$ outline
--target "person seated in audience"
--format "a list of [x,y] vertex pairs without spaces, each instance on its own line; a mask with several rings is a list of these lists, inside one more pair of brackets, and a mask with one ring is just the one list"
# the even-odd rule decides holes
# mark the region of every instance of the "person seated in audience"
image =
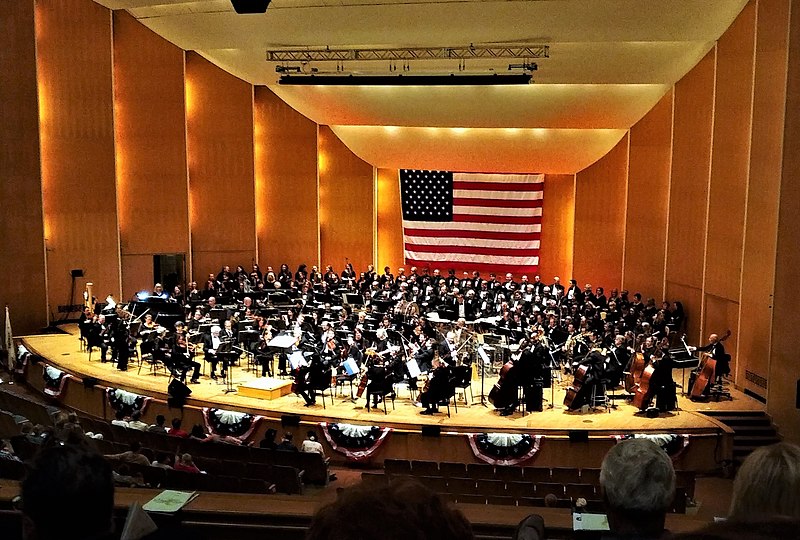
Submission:
[[318,442],[316,433],[312,430],[307,432],[307,437],[302,443],[300,449],[301,452],[313,453],[317,453],[325,457],[324,449],[320,442]]
[[382,540],[472,540],[474,536],[470,523],[461,512],[457,510],[429,488],[414,480],[403,480],[377,488],[371,488],[361,485],[343,490],[337,500],[317,511],[307,533],[306,540],[360,540],[378,538]]
[[16,455],[10,441],[4,439],[0,441],[0,461],[10,461],[21,462],[20,458]]
[[160,414],[156,416],[156,422],[148,427],[147,431],[154,433],[159,433],[166,434],[168,429],[165,426],[165,420],[166,420],[164,415]]
[[167,432],[169,435],[182,438],[188,438],[190,434],[181,429],[182,421],[178,418],[173,418],[172,423],[171,421],[172,426]]
[[173,465],[174,470],[179,471],[193,473],[203,473],[194,463],[191,454],[187,453],[180,454],[178,451],[175,457],[174,467]]
[[277,433],[276,429],[269,428],[265,433],[264,437],[259,443],[259,447],[263,449],[275,450],[277,448],[277,444],[275,440]]
[[151,461],[141,453],[142,448],[140,442],[135,441],[130,444],[130,450],[122,453],[106,455],[105,457],[112,462],[123,463],[132,463],[140,465],[149,466]]
[[137,410],[131,414],[131,418],[128,424],[128,428],[135,429],[141,431],[146,431],[150,426],[146,423],[141,421],[141,411]]
[[165,453],[160,453],[156,455],[156,459],[151,462],[151,466],[166,469],[172,469],[172,459],[169,454]]
[[136,473],[132,473],[127,465],[124,464],[119,467],[118,471],[112,471],[115,485],[123,487],[147,487],[141,472]]
[[121,410],[117,410],[115,413],[115,419],[111,421],[111,424],[122,427],[128,427],[128,423],[125,419],[125,413]]
[[293,442],[293,435],[289,432],[285,432],[282,441],[277,445],[276,450],[280,451],[284,451],[297,452],[298,449]]
[[55,444],[45,447],[34,459],[32,465],[20,488],[20,505],[23,516],[23,538],[30,540],[74,540],[81,539],[104,540],[112,537],[113,523],[114,486],[111,464],[98,453],[86,445]]
[[800,447],[787,443],[780,443],[756,449],[743,462],[734,480],[732,497],[728,520],[712,524],[696,532],[684,534],[674,537],[682,540],[695,539],[722,540],[732,538],[746,538],[755,540],[780,539],[798,539],[800,529]]
[[203,442],[208,441],[208,436],[203,429],[202,425],[196,424],[192,428],[189,435],[190,439],[198,440]]
[[609,538],[635,537],[641,539],[655,539],[665,536],[664,526],[666,514],[673,501],[675,490],[675,474],[671,459],[657,444],[645,439],[629,439],[616,444],[606,455],[601,466],[600,481],[603,498],[606,507],[611,534]]

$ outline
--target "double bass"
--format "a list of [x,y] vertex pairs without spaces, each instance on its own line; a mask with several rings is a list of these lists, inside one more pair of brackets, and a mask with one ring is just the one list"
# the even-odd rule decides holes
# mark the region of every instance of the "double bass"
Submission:
[[589,366],[581,363],[575,371],[572,385],[567,390],[563,404],[569,410],[574,410],[580,407],[586,399],[586,394],[590,391],[591,385],[589,384]]
[[[516,367],[516,360],[513,355],[512,358],[501,367],[499,374],[499,378],[489,393],[488,400],[498,409],[504,409],[512,405],[517,398],[517,386],[514,381],[514,371]],[[527,340],[523,339],[520,343],[518,351],[521,351],[528,346]]]
[[631,359],[629,371],[626,373],[625,382],[625,390],[630,393],[634,393],[640,381],[642,375],[645,369],[646,363],[643,355],[641,352],[637,352]]
[[[716,369],[716,359],[713,358],[710,353],[705,352],[702,356],[701,362],[698,369],[696,378],[690,392],[690,399],[696,399],[700,398],[710,382],[714,380]],[[723,337],[718,340],[718,342],[724,342],[731,334],[730,328]]]
[[634,395],[631,403],[641,411],[644,411],[650,404],[657,389],[649,383],[655,371],[655,366],[651,363],[644,368],[634,391]]

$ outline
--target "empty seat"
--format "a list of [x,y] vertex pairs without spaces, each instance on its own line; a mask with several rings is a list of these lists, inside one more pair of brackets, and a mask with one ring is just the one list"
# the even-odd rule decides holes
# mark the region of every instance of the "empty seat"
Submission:
[[447,481],[448,493],[463,494],[474,494],[476,491],[476,480],[469,478],[465,479],[451,478]]
[[575,468],[552,468],[550,482],[565,484],[572,483],[581,483],[582,481],[579,477],[579,469]]
[[415,477],[415,479],[433,491],[437,493],[444,493],[448,492],[448,483],[446,478],[440,477]]
[[516,500],[514,497],[506,496],[495,496],[487,495],[486,500],[487,504],[492,505],[497,505],[516,506]]
[[591,484],[596,486],[600,486],[600,469],[587,468],[581,469],[580,476],[580,483],[587,484]]
[[508,482],[506,485],[506,490],[510,496],[519,497],[533,497],[535,494],[535,489],[534,484],[526,482]]
[[543,497],[517,497],[517,505],[521,506],[544,507],[545,505]]
[[411,471],[414,476],[436,477],[441,476],[439,469],[439,465],[437,462],[412,460],[411,463]]
[[507,496],[505,482],[498,480],[491,480],[481,479],[477,481],[477,493],[488,496]]
[[560,498],[564,498],[564,487],[561,483],[543,482],[536,483],[536,497],[545,497],[549,494],[553,494]]
[[409,460],[402,460],[388,459],[384,461],[384,468],[386,473],[390,475],[411,475],[411,464]]
[[274,491],[275,486],[262,479],[254,478],[241,478],[239,487],[241,492],[245,493],[264,494],[271,492],[270,487]]
[[448,477],[464,478],[467,477],[467,469],[466,464],[462,463],[441,462],[439,465],[439,469],[441,476]]
[[495,471],[494,466],[487,464],[471,463],[467,465],[467,473],[469,478],[480,479],[495,479]]
[[484,495],[468,494],[457,494],[456,499],[458,503],[475,504],[486,504],[486,498]]
[[503,480],[507,482],[519,482],[523,481],[523,468],[519,467],[511,466],[497,466],[495,469],[495,474],[497,479]]
[[565,485],[565,492],[567,497],[574,499],[581,498],[589,500],[596,498],[595,486],[588,484],[569,483]]
[[539,467],[527,467],[523,469],[523,477],[525,481],[534,483],[543,482],[550,482],[550,472],[549,468]]
[[388,483],[388,479],[387,475],[383,473],[369,472],[361,472],[361,482],[366,486],[375,488],[384,486]]

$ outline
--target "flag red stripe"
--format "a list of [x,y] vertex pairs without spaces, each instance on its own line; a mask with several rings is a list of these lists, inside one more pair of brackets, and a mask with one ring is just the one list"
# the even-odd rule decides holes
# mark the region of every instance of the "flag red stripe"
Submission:
[[420,245],[409,243],[405,243],[405,249],[409,251],[432,253],[454,253],[472,255],[483,255],[498,256],[533,257],[537,255],[538,248],[502,248],[454,245]]
[[422,269],[427,267],[433,269],[438,269],[442,270],[451,268],[459,271],[471,271],[476,270],[484,274],[493,273],[505,275],[508,272],[512,272],[516,279],[523,274],[537,274],[539,266],[500,265],[490,264],[471,264],[467,265],[463,262],[441,261],[427,261],[423,260],[405,259],[406,266],[417,266],[420,274]]
[[541,224],[541,216],[500,216],[476,214],[468,214],[462,215],[453,215],[453,222],[470,222],[483,223],[506,224]]
[[450,229],[434,230],[426,229],[406,228],[404,233],[408,236],[433,237],[439,237],[443,238],[448,237],[478,239],[505,240],[540,240],[541,233],[537,232],[515,232],[493,231],[475,231],[463,229]]
[[543,190],[543,183],[511,183],[489,182],[465,181],[457,181],[453,180],[453,190],[475,190],[498,191],[513,191],[534,192]]
[[469,198],[459,197],[453,199],[453,206],[477,206],[488,207],[511,208],[534,208],[543,206],[542,199],[532,200],[498,199],[476,198]]

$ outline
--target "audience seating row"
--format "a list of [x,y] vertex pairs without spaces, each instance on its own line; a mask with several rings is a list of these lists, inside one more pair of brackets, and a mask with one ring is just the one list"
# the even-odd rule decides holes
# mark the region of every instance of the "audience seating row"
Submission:
[[[594,501],[601,499],[599,469],[497,466],[474,463],[470,464],[408,460],[386,460],[383,465],[390,480],[395,477],[415,477],[439,493],[448,494],[474,495],[478,497],[506,497],[509,504],[518,504],[520,499],[541,498],[553,493],[559,500],[573,500],[579,498]],[[695,473],[691,471],[676,471],[676,494],[673,512],[685,513],[687,499],[691,500],[694,496]]]
[[52,411],[45,405],[10,392],[0,390],[0,410],[5,410],[24,417],[34,424],[40,424],[46,426],[53,426],[53,420]]

